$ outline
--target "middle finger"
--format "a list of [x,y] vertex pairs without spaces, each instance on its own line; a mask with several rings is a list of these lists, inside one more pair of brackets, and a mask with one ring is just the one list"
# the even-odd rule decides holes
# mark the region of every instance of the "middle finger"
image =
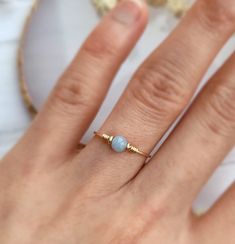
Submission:
[[[196,87],[218,52],[234,31],[234,26],[232,22],[229,18],[228,12],[222,1],[214,1],[198,0],[176,29],[162,45],[157,49],[153,53],[136,72],[127,89],[113,111],[100,130],[103,133],[111,135],[121,134],[128,138],[129,141],[144,151],[150,152],[176,118],[185,107],[189,101]],[[116,154],[106,145],[97,138],[93,140],[79,156],[92,159],[84,166],[102,170],[102,177],[111,182],[114,187],[119,187],[127,182],[139,171],[145,160],[140,155],[127,153],[121,154]],[[94,154],[96,158],[96,162],[94,162]]]

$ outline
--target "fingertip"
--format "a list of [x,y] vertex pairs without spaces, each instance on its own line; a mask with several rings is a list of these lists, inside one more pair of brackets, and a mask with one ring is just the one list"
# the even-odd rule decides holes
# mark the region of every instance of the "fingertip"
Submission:
[[129,26],[134,25],[141,22],[146,23],[148,14],[147,7],[144,1],[140,0],[123,0],[125,1],[121,1],[111,12],[110,15],[113,20],[123,25]]

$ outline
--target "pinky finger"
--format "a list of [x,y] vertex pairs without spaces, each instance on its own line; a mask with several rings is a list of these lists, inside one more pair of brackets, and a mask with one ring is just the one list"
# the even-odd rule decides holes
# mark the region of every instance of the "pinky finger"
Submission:
[[235,244],[235,203],[234,205],[235,199],[235,183],[234,183],[230,188],[217,202],[210,211],[203,216],[198,219],[196,231],[196,238],[200,239],[197,243],[205,244],[209,243],[218,244]]

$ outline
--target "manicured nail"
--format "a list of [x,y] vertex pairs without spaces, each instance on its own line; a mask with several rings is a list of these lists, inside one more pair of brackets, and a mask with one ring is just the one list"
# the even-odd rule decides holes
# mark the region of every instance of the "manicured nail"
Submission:
[[115,8],[112,14],[112,17],[117,21],[125,25],[130,25],[137,21],[141,15],[142,3],[143,5],[142,0],[124,0]]

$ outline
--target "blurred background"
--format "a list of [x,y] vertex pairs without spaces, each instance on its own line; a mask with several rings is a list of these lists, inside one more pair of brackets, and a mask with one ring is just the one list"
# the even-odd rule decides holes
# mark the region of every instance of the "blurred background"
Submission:
[[[35,109],[39,111],[42,105],[58,78],[70,62],[84,40],[89,33],[99,21],[101,17],[97,12],[90,0],[43,0],[39,1],[27,0],[0,0],[0,157],[3,157],[12,147],[26,130],[30,123],[33,117],[27,108],[20,91],[19,83],[23,81],[26,85],[30,96],[30,101]],[[150,19],[149,24],[143,36],[124,64],[114,81],[109,93],[98,115],[83,139],[85,143],[89,141],[93,131],[100,127],[123,91],[128,81],[136,69],[145,58],[165,39],[180,20],[169,9],[164,7],[157,8],[149,7]],[[202,192],[195,203],[195,208],[199,211],[205,211],[218,197],[235,179],[235,151],[233,151],[215,173]],[[227,44],[218,56],[205,76],[200,86],[209,78],[224,61],[234,49],[235,41],[233,37]],[[20,68],[17,61],[19,57],[19,47],[21,51],[20,58],[23,62]]]

